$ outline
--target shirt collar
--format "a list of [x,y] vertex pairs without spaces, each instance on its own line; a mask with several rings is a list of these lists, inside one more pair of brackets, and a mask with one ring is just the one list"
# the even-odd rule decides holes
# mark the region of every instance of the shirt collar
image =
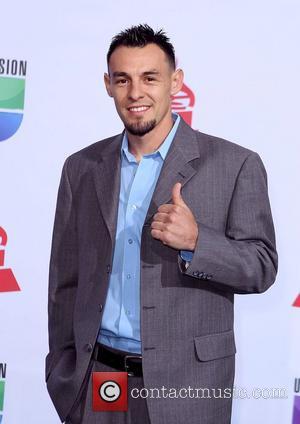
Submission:
[[[174,123],[172,128],[167,136],[164,141],[156,151],[151,153],[152,154],[144,155],[147,156],[160,154],[161,157],[164,161],[167,154],[176,132],[181,119],[179,115],[176,113],[172,113],[172,117]],[[132,161],[136,162],[136,160],[133,154],[129,152],[128,145],[128,140],[126,131],[125,131],[122,142],[121,150],[130,162],[132,162]]]

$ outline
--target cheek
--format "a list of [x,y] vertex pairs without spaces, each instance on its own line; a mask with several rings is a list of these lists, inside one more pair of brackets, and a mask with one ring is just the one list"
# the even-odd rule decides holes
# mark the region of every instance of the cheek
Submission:
[[115,93],[117,92],[113,93],[113,98],[117,109],[120,109],[126,105],[126,96],[123,92],[121,93],[119,92]]
[[169,91],[167,90],[162,93],[161,92],[159,99],[158,97],[158,102],[161,108],[164,109],[168,107],[171,103],[171,96]]
[[122,108],[122,106],[120,104],[119,100],[118,100],[115,98],[114,97],[115,108],[117,112],[120,117],[123,116],[124,116],[124,108]]
[[126,87],[122,87],[114,86],[112,90],[112,95],[116,102],[120,103],[122,100],[122,99],[126,98]]

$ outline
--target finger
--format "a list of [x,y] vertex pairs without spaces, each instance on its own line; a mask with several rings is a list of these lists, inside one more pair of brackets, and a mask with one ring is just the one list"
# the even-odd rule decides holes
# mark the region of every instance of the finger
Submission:
[[168,220],[169,214],[167,213],[158,212],[160,213],[156,213],[153,218],[153,221],[167,222]]
[[163,232],[159,230],[155,229],[152,229],[151,232],[152,237],[159,240],[162,240],[163,236]]
[[187,206],[186,205],[181,195],[181,183],[177,183],[173,186],[172,193],[172,200],[174,205],[185,206]]
[[158,212],[164,213],[168,213],[167,214],[173,211],[175,211],[176,207],[174,204],[164,204],[160,206],[159,205]]
[[166,234],[165,232],[158,230],[154,229],[150,231],[152,232],[151,233],[152,237],[156,239],[161,241],[164,245],[168,245],[169,244],[168,239],[169,238]]
[[165,229],[165,223],[163,222],[157,221],[153,221],[151,224],[151,229],[156,229],[162,231]]

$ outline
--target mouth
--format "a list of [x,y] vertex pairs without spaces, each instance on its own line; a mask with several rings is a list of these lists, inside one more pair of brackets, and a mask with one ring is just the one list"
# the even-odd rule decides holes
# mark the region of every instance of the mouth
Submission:
[[136,115],[141,115],[143,114],[150,109],[151,106],[143,105],[139,105],[141,106],[132,106],[127,108],[127,109],[131,114]]

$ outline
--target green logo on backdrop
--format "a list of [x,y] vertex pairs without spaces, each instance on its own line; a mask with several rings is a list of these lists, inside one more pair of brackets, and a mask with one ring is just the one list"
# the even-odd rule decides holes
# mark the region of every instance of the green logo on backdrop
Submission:
[[6,140],[16,133],[20,126],[23,118],[25,91],[26,61],[8,60],[0,58],[0,142]]

